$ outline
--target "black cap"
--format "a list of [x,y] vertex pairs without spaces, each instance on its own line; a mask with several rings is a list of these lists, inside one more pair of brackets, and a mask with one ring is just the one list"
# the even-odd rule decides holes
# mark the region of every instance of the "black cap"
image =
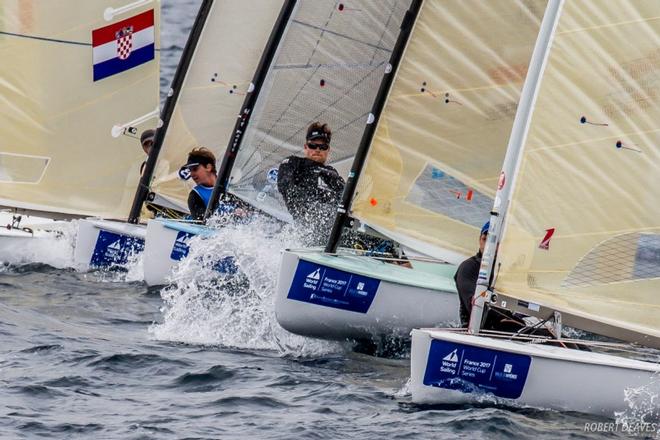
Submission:
[[191,153],[188,156],[187,162],[180,168],[188,168],[199,165],[213,164],[214,161],[208,157]]
[[143,144],[147,141],[154,141],[156,131],[153,129],[148,129],[144,131],[143,131],[140,137],[140,141],[142,145]]
[[313,130],[307,134],[307,141],[322,139],[326,142],[330,142],[330,136],[327,132],[320,130]]

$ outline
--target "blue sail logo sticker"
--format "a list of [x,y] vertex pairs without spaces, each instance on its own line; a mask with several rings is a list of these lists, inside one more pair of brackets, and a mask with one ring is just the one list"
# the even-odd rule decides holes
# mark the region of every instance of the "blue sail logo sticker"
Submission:
[[301,260],[298,265],[287,298],[317,305],[361,313],[367,313],[374,299],[379,286],[380,280],[347,272]]
[[523,391],[531,362],[530,356],[437,340],[432,340],[429,352],[426,369],[423,381],[424,385],[448,389],[468,393],[485,393],[504,398],[515,399],[519,398]]

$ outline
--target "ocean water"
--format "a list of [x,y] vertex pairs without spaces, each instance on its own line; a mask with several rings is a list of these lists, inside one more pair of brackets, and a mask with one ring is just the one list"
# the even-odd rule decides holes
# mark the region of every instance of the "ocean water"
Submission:
[[[417,406],[411,403],[408,389],[409,361],[404,353],[389,359],[354,353],[349,345],[304,338],[287,333],[275,322],[272,304],[281,247],[296,245],[295,237],[262,222],[226,228],[211,240],[194,239],[190,258],[173,274],[177,287],[149,288],[141,281],[141,261],[137,258],[124,271],[80,273],[70,269],[72,231],[39,247],[18,250],[0,266],[0,439],[344,439],[539,439],[660,438],[656,432],[632,435],[621,430],[606,432],[616,422],[657,421],[658,395],[647,395],[644,389],[627,391],[630,408],[614,420],[587,415],[532,408],[513,408],[472,405]],[[162,58],[162,86],[167,88],[200,1],[196,0],[163,1]],[[223,278],[210,268],[209,260],[226,255],[234,256],[245,277],[240,280]]]

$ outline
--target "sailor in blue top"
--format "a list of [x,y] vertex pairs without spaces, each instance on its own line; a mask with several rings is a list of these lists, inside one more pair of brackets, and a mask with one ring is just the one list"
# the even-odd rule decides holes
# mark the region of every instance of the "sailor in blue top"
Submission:
[[[179,171],[180,177],[186,180],[191,177],[196,184],[189,194],[188,201],[188,206],[190,213],[190,218],[197,221],[203,221],[206,209],[209,204],[215,183],[217,179],[216,164],[216,159],[213,152],[203,147],[193,149],[189,154],[187,162]],[[237,222],[244,222],[248,220],[253,211],[251,207],[246,203],[230,194],[223,194],[218,202],[216,213],[226,216],[225,220],[231,219]]]
[[199,221],[203,220],[206,209],[210,200],[217,177],[216,172],[216,159],[213,153],[204,147],[194,149],[189,153],[187,163],[182,167],[182,171],[187,170],[196,185],[191,191],[188,198],[188,206],[192,219]]

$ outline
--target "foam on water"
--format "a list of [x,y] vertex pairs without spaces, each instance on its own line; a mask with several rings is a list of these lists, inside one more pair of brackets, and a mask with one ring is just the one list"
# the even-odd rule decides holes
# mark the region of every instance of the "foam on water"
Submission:
[[628,388],[624,391],[625,401],[628,406],[626,410],[615,414],[617,424],[621,426],[621,431],[633,436],[648,438],[655,438],[660,439],[660,376],[654,375],[650,383],[639,387]]
[[[274,350],[285,356],[314,356],[343,351],[339,344],[300,337],[289,333],[280,327],[275,318],[274,303],[281,249],[298,246],[299,242],[288,227],[283,228],[269,219],[258,217],[246,224],[230,225],[219,228],[211,238],[196,237],[190,240],[190,253],[175,270],[172,278],[173,286],[163,289],[161,295],[165,303],[163,309],[163,322],[154,325],[149,329],[155,339],[205,345],[217,345],[247,349]],[[215,270],[214,266],[221,258],[232,257],[238,269],[237,275],[226,275]]]
[[143,260],[144,252],[129,255],[128,260],[124,265],[115,265],[109,268],[98,269],[91,271],[85,275],[85,278],[91,281],[109,283],[129,283],[142,282],[144,278]]
[[[0,266],[20,266],[38,264],[44,264],[57,269],[80,269],[76,264],[74,257],[74,252],[79,225],[77,220],[70,221],[53,221],[30,225],[35,236],[17,237],[0,236]],[[128,262],[124,265],[111,268],[92,271],[86,274],[84,278],[97,282],[110,282],[114,283],[139,282],[144,280],[142,258],[142,253],[131,255]],[[0,222],[5,221],[6,215],[0,218]],[[10,222],[12,217],[8,217]]]
[[73,249],[77,227],[75,222],[54,222],[43,225],[45,231],[39,230],[36,226],[32,229],[36,232],[33,237],[14,237],[0,236],[0,263],[6,265],[45,264],[60,269],[73,267]]

